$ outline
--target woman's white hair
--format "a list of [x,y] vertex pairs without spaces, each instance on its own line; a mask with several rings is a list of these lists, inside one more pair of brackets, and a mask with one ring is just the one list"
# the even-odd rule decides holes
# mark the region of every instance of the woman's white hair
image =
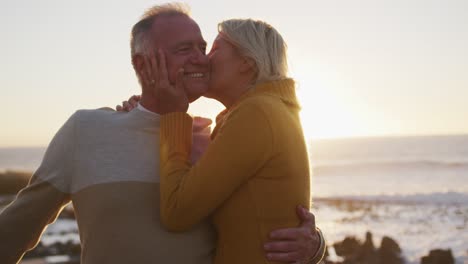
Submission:
[[287,46],[282,37],[277,30],[267,23],[263,21],[248,19],[229,19],[218,24],[218,31],[230,42],[238,49],[241,55],[254,60],[257,73],[255,83],[284,79],[287,78],[287,73],[288,69],[286,52]]
[[134,25],[131,32],[131,41],[130,39],[131,55],[132,57],[138,54],[144,55],[148,54],[148,52],[152,47],[152,38],[151,33],[152,25],[155,19],[161,16],[171,16],[180,15],[190,17],[190,9],[188,5],[180,3],[167,3],[160,5],[154,6],[150,8],[144,13],[139,22]]

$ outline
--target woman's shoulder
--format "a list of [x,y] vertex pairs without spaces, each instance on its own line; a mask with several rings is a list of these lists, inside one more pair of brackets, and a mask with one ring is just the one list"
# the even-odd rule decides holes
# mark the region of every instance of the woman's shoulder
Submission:
[[262,93],[253,93],[249,96],[246,97],[241,103],[241,104],[252,105],[256,105],[260,107],[267,107],[273,105],[281,104],[282,102],[282,97],[277,95],[277,94],[265,92],[260,92]]
[[286,106],[281,98],[273,94],[262,93],[260,94],[256,94],[247,98],[240,103],[237,108],[240,110],[249,111],[260,111],[270,115],[278,111],[283,111],[285,106]]

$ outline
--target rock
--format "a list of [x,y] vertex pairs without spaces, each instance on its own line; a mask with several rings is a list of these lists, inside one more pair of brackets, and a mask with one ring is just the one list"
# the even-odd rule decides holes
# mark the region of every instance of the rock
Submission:
[[61,212],[59,216],[59,218],[66,219],[75,219],[75,214],[73,206],[69,205],[67,205]]
[[333,246],[337,255],[344,258],[342,264],[403,264],[404,261],[401,255],[401,250],[397,242],[388,236],[383,237],[380,248],[376,249],[373,243],[372,237],[372,233],[367,232],[365,241],[362,243],[354,237],[347,237],[341,242],[335,243]]
[[66,250],[65,251],[66,254],[69,255],[78,255],[78,257],[81,253],[81,246],[80,244],[76,244],[72,241],[68,241],[65,245]]
[[446,250],[440,249],[435,249],[430,251],[428,256],[423,256],[421,259],[421,264],[454,264],[455,262],[454,258],[450,249]]
[[17,192],[26,186],[28,182],[32,175],[32,173],[30,172],[12,171],[8,170],[4,172],[0,172],[0,195],[12,195],[17,194]]
[[45,246],[40,241],[37,246],[32,250],[27,252],[24,258],[27,259],[42,257],[62,255],[68,256],[74,258],[79,257],[81,253],[81,248],[80,244],[77,244],[70,240],[65,243],[65,244],[61,242],[57,242],[51,245]]
[[333,246],[337,255],[345,258],[346,259],[355,257],[361,246],[359,241],[354,237],[346,237],[342,242],[338,242],[333,244]]
[[404,263],[403,259],[401,255],[401,249],[396,241],[389,237],[385,236],[382,239],[381,246],[378,251],[379,258],[381,264],[402,264]]
[[357,259],[359,263],[364,264],[371,264],[378,263],[378,256],[372,240],[372,235],[370,232],[366,232],[366,238],[359,251],[358,252]]
[[401,249],[396,241],[390,237],[384,236],[382,239],[380,250],[380,251],[385,252],[391,254],[398,255],[396,254],[401,254]]

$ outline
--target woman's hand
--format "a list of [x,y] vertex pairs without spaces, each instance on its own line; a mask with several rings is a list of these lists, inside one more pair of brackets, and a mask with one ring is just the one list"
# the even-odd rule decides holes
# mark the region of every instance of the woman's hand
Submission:
[[150,55],[149,58],[145,57],[145,69],[141,73],[141,79],[144,90],[152,91],[157,103],[156,104],[157,112],[160,114],[165,114],[173,112],[187,112],[189,104],[189,101],[185,92],[184,81],[184,69],[182,68],[178,70],[174,86],[170,83],[167,70],[165,55],[163,51],[159,48],[158,53],[158,62],[155,55]]
[[127,100],[129,101],[124,101],[123,100],[122,105],[117,105],[116,107],[116,111],[125,112],[129,112],[136,107],[137,107],[139,100],[140,102],[141,96],[139,95],[133,95]]

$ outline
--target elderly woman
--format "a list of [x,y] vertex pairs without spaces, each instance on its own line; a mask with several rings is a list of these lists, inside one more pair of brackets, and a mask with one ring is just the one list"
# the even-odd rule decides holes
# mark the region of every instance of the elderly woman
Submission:
[[[300,108],[295,93],[294,81],[287,77],[286,45],[280,34],[267,23],[248,19],[233,19],[219,23],[219,33],[209,54],[211,66],[210,87],[206,95],[221,102],[227,108],[217,118],[217,126],[212,135],[212,142],[198,162],[192,166],[190,160],[192,132],[192,119],[187,113],[188,103],[181,80],[174,86],[159,87],[157,93],[164,101],[160,123],[160,159],[161,219],[164,226],[170,231],[184,231],[199,223],[203,218],[210,217],[218,233],[218,242],[214,263],[268,263],[261,246],[267,241],[269,231],[287,226],[296,226],[300,222],[292,208],[299,204],[309,208],[310,200],[310,186],[309,163],[306,146],[298,112]],[[165,73],[164,53],[160,51],[159,56],[161,61],[158,71]],[[178,74],[183,75],[183,69]]]

